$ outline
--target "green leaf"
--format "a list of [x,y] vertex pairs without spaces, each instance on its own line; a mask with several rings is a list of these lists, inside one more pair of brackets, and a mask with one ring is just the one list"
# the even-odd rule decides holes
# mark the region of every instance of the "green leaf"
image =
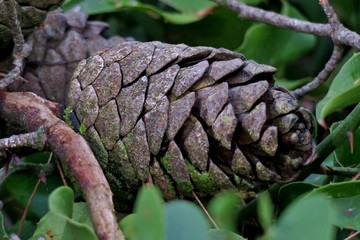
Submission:
[[204,214],[196,204],[187,201],[179,200],[175,200],[166,204],[165,207],[166,239],[177,240],[205,240],[209,226],[207,219]]
[[87,204],[84,202],[77,202],[79,203],[74,203],[72,217],[72,219],[76,222],[85,224],[91,228],[93,228],[91,217]]
[[319,187],[317,186],[309,183],[301,182],[293,182],[285,185],[280,188],[278,195],[279,203],[280,208],[284,208],[299,197],[300,196],[305,196],[302,194],[308,193],[317,188]]
[[246,4],[253,5],[257,5],[264,1],[265,0],[238,0]]
[[360,180],[358,181],[352,181],[337,183],[332,183],[316,189],[311,192],[311,194],[316,194],[320,193],[325,194],[332,197],[333,198],[338,198],[351,197],[355,196],[360,195]]
[[74,1],[69,1],[64,4],[63,7],[65,10],[69,10],[76,6],[79,6],[81,11],[85,13],[90,15],[108,13],[112,13],[117,12],[128,9],[148,13],[155,14],[162,17],[167,21],[174,24],[188,24],[202,19],[205,15],[183,12],[170,12],[161,10],[161,9],[149,4],[144,4],[139,1],[135,0],[122,1],[106,0],[101,1],[95,0],[72,0]]
[[160,191],[159,192],[158,188],[152,185],[143,187],[139,192],[135,204],[135,209],[134,211],[136,215],[134,223],[134,227],[136,230],[136,234],[139,239],[156,240],[160,239],[164,239],[165,233],[165,226],[163,202]]
[[206,0],[159,0],[162,2],[167,4],[168,5],[181,12],[188,13],[196,14],[201,11],[211,8],[215,7],[217,5],[216,4],[210,1]]
[[296,201],[289,206],[281,215],[276,225],[271,228],[262,239],[273,240],[299,240],[308,239],[315,240],[334,239],[335,230],[332,225],[334,217],[331,201],[325,196],[316,194]]
[[221,229],[212,229],[208,231],[208,236],[207,240],[244,240],[246,239],[241,236],[236,234],[229,231],[228,231]]
[[208,205],[208,210],[210,214],[218,226],[223,229],[231,231],[236,231],[237,227],[237,215],[240,209],[242,201],[242,197],[238,193],[231,191],[223,191],[212,198]]
[[[334,153],[335,158],[334,161],[334,165],[336,166],[353,167],[358,167],[360,163],[360,145],[358,144],[360,141],[360,128],[358,128],[355,132],[351,133],[353,134],[352,139],[353,137],[353,152],[351,152],[351,149],[349,139],[345,140],[339,147],[337,147]],[[330,128],[331,133],[340,123],[334,123]]]
[[96,240],[97,238],[93,230],[86,225],[78,223],[64,216],[51,211],[45,215],[40,221],[32,239],[36,240],[35,236],[40,235],[47,235],[56,239],[77,240],[79,239]]
[[[34,188],[38,180],[38,177],[27,173],[18,173],[9,177],[9,178],[4,184],[1,189],[1,197],[6,198],[10,196],[10,202],[7,203],[7,210],[14,209],[15,211],[19,208],[25,208],[31,195]],[[46,180],[46,185],[42,183],[39,186],[31,204],[29,209],[28,216],[29,218],[33,218],[38,220],[46,214],[49,210],[48,205],[48,201],[49,193],[62,184],[61,178],[58,176],[48,176]]]
[[[279,28],[262,24],[254,24],[246,33],[243,43],[239,48],[238,51],[242,52],[247,58],[253,59],[261,63],[265,63],[280,68],[285,64],[298,58],[307,51],[314,47],[316,40],[314,36],[302,33],[298,33],[293,31]],[[283,2],[282,14],[300,19],[305,19],[296,9],[286,2]]]
[[[89,217],[88,213],[79,213],[79,211],[86,211],[88,210],[81,205],[74,206],[73,200],[74,194],[71,188],[63,186],[58,188],[51,193],[49,197],[49,207],[50,211],[38,222],[36,231],[34,233],[32,239],[37,239],[38,235],[46,235],[51,238],[60,239],[74,240],[79,239],[97,239],[96,235],[92,228],[89,227]],[[76,218],[71,218],[74,216]]]
[[359,95],[360,87],[360,52],[352,56],[343,66],[339,72],[334,79],[332,83],[326,96],[317,104],[316,111],[316,116],[319,122],[323,122],[328,115],[341,108],[360,102],[360,93]]
[[306,197],[311,197],[318,194],[325,194],[331,198],[333,205],[332,209],[336,212],[337,217],[333,219],[333,223],[337,226],[341,228],[346,228],[353,229],[359,231],[360,229],[360,212],[358,211],[360,208],[360,181],[349,181],[345,182],[330,184],[315,190]]
[[215,8],[213,13],[207,16],[200,21],[185,26],[179,25],[174,25],[166,24],[166,32],[168,36],[171,36],[171,39],[176,39],[176,42],[181,42],[193,46],[210,46],[218,48],[222,47],[230,49],[236,49],[241,43],[245,33],[251,24],[252,22],[239,19],[236,13],[225,8]]
[[270,194],[268,192],[264,192],[259,198],[258,207],[258,215],[259,221],[263,228],[264,230],[269,229],[272,223],[273,219],[274,212],[273,207],[271,200]]
[[134,214],[130,214],[120,221],[119,225],[126,239],[133,239],[131,240],[137,239],[136,232],[135,224],[136,218],[136,214],[132,213]]
[[292,90],[300,87],[304,85],[312,80],[311,78],[304,78],[300,79],[292,80],[277,78],[275,82],[276,85],[281,85],[287,88],[287,89]]
[[73,204],[74,194],[71,188],[64,186],[56,189],[50,194],[49,199],[49,207],[50,211],[51,211],[58,214],[63,215],[67,217],[72,218],[73,208]]

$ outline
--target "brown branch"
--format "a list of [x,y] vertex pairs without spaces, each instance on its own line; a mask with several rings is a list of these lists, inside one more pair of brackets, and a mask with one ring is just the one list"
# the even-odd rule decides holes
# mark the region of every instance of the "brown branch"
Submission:
[[293,18],[289,17],[276,13],[260,9],[260,8],[250,6],[235,0],[214,0],[219,4],[224,6],[238,13],[240,18],[257,22],[266,23],[271,25],[296,31],[301,32],[312,34],[320,36],[328,36],[328,34],[331,30],[330,24],[322,24],[314,23]]
[[99,239],[123,239],[123,235],[117,224],[112,198],[112,194],[109,185],[99,164],[84,138],[77,134],[67,125],[56,116],[60,112],[56,105],[33,94],[29,93],[18,93],[0,92],[0,115],[9,122],[18,124],[25,128],[29,132],[34,131],[43,126],[49,148],[60,160],[67,168],[78,184],[88,204],[95,230]]
[[334,26],[341,24],[333,8],[329,3],[328,0],[320,0],[319,2],[323,9],[325,14],[326,14],[329,24],[334,28]]
[[44,148],[46,140],[46,136],[42,133],[44,133],[44,130],[41,126],[38,130],[30,133],[21,134],[17,135],[14,135],[8,138],[0,139],[0,150],[3,150],[11,148],[26,147],[31,147],[35,149],[41,150]]
[[24,40],[24,36],[23,36],[19,20],[18,20],[16,8],[15,4],[15,0],[4,0],[8,17],[11,21],[10,22],[12,23],[11,28],[12,36],[13,34],[14,47],[12,55],[13,59],[13,63],[14,67],[7,75],[7,76],[0,81],[0,90],[4,89],[10,84],[14,82],[22,72],[24,68],[24,59],[30,52],[32,47],[30,40],[30,45],[26,44]]
[[[265,23],[271,25],[296,31],[315,35],[320,36],[325,36],[330,38],[338,44],[349,46],[353,47],[360,50],[360,35],[348,29],[340,24],[335,30],[332,28],[331,23],[321,24],[323,23],[315,23],[301,20],[289,17],[276,13],[260,9],[260,8],[249,6],[243,3],[239,2],[235,0],[213,0],[218,4],[226,7],[238,13],[240,18],[257,22]],[[328,2],[323,0],[320,2]]]
[[336,67],[340,60],[341,60],[343,52],[344,52],[344,47],[339,45],[334,45],[334,48],[332,54],[330,58],[326,64],[323,70],[319,73],[317,77],[312,80],[312,81],[301,87],[292,91],[292,94],[297,98],[302,96],[313,90],[314,90],[327,80],[330,75]]

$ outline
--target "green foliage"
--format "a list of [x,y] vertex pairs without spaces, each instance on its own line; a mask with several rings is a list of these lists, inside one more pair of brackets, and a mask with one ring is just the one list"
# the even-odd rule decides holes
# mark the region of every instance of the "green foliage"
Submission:
[[286,240],[290,239],[295,240],[310,239],[315,240],[334,239],[335,233],[332,223],[334,220],[334,215],[331,202],[328,198],[322,195],[313,195],[294,202],[284,211],[278,220],[277,224],[268,230],[261,240]]
[[237,226],[236,222],[238,213],[242,205],[243,200],[241,195],[237,192],[233,191],[225,191],[214,196],[211,200],[208,205],[208,210],[210,214],[213,218],[216,223],[218,223],[219,227],[223,229],[236,232]]
[[[277,67],[278,69],[282,69],[284,65],[298,58],[315,46],[315,37],[311,35],[300,33],[263,24],[255,24],[250,27],[246,33],[243,43],[239,48],[238,51],[242,53],[248,58]],[[304,19],[304,16],[292,6],[284,1],[281,13],[284,15],[300,19]]]
[[[195,204],[191,202],[182,200],[176,200],[166,203],[163,202],[159,190],[154,186],[145,186],[140,190],[136,200],[134,212],[123,219],[119,224],[122,229],[127,239],[155,239],[159,240],[163,239],[174,240],[216,240],[221,239],[242,240],[242,237],[230,231],[224,229],[210,230],[210,223],[201,209]],[[223,201],[228,201],[235,196],[232,192],[219,197],[212,203],[213,209],[220,209],[226,207]],[[224,218],[218,218],[219,222],[219,226],[226,226],[228,220]],[[224,219],[224,223],[219,221]]]
[[[41,236],[46,237],[51,237],[52,236],[58,239],[97,239],[95,233],[91,227],[83,222],[89,222],[89,220],[84,220],[84,217],[90,215],[86,213],[87,209],[80,205],[74,205],[73,198],[74,194],[71,188],[67,187],[59,187],[50,194],[49,199],[49,211],[39,222],[36,230],[32,239],[37,239]],[[82,213],[80,215],[78,210],[74,210],[79,207]],[[83,219],[82,222],[79,222],[80,219]]]
[[175,24],[188,24],[199,20],[203,17],[199,12],[205,11],[210,8],[214,7],[213,2],[201,0],[193,1],[188,0],[184,1],[168,0],[163,2],[173,7],[180,12],[166,11],[159,8],[154,5],[149,4],[145,4],[140,1],[134,0],[124,0],[120,2],[112,0],[101,1],[93,0],[71,0],[66,2],[63,6],[64,10],[68,10],[75,6],[75,5],[80,6],[82,11],[88,14],[96,14],[109,13],[116,12],[124,10],[129,9],[146,13],[150,13],[155,14],[163,18],[168,22]]
[[[334,165],[336,166],[349,167],[359,167],[360,151],[360,146],[356,143],[359,143],[360,139],[360,130],[359,128],[354,132],[352,133],[353,143],[353,149],[351,149],[351,145],[349,139],[345,141],[335,150],[334,155]],[[334,123],[331,128],[331,132],[332,131],[340,124],[338,123]]]
[[328,115],[332,113],[336,110],[341,109],[350,105],[360,102],[360,93],[359,95],[360,87],[360,54],[354,54],[344,65],[334,79],[326,96],[317,104],[316,111],[316,116],[319,122],[323,122]]

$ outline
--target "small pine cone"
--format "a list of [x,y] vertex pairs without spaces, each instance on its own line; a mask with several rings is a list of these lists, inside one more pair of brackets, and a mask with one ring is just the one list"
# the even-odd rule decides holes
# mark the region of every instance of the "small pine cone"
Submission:
[[283,87],[274,87],[274,68],[245,59],[241,54],[224,49],[216,49],[208,47],[190,47],[183,44],[173,45],[156,42],[142,43],[133,41],[121,43],[114,47],[105,49],[80,62],[70,82],[66,102],[67,110],[71,109],[73,113],[68,116],[89,142],[102,167],[115,195],[115,202],[118,209],[124,209],[133,199],[141,183],[150,179],[161,189],[166,199],[181,197],[191,197],[192,191],[203,197],[213,194],[223,189],[237,189],[245,193],[252,193],[267,187],[273,182],[288,181],[296,176],[300,168],[308,163],[314,155],[313,120],[310,113],[298,105],[296,99]]
[[119,43],[125,40],[120,37],[113,37],[107,40],[99,34],[108,27],[107,23],[95,21],[87,21],[88,16],[80,12],[71,11],[64,13],[57,11],[53,11],[48,14],[41,28],[36,29],[32,35],[33,39],[33,49],[26,61],[26,65],[23,76],[28,82],[17,82],[9,87],[9,91],[30,91],[35,93],[40,96],[56,102],[62,102],[64,98],[66,86],[70,80],[75,68],[80,61],[87,58],[99,50]]
[[[17,0],[15,1],[17,12],[18,17],[24,36],[28,36],[33,30],[37,26],[44,20],[48,11],[58,8],[63,1],[63,0]],[[4,49],[8,48],[13,38],[11,33],[11,29],[12,23],[7,14],[7,9],[5,5],[5,1],[0,1],[0,52],[4,53]],[[2,53],[3,57],[5,57]]]

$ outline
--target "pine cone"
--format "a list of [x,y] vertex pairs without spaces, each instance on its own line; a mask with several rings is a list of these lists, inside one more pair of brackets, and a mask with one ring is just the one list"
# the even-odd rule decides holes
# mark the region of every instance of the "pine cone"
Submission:
[[115,201],[118,209],[124,209],[133,199],[140,184],[150,179],[160,187],[166,199],[191,196],[192,190],[202,197],[214,194],[220,190],[234,188],[246,193],[259,191],[274,182],[291,180],[295,177],[301,167],[310,162],[314,154],[313,123],[311,113],[299,106],[295,98],[283,87],[273,87],[275,68],[244,59],[243,55],[224,49],[216,49],[208,47],[190,47],[183,44],[173,45],[158,42],[142,43],[133,41],[122,43],[114,47],[105,49],[87,59],[80,62],[71,80],[66,101],[67,110],[72,109],[71,120],[89,142],[102,167],[115,195]]
[[95,21],[87,21],[88,16],[80,12],[71,11],[64,13],[57,11],[53,11],[48,14],[41,28],[36,29],[32,35],[33,39],[33,49],[26,61],[26,67],[23,75],[27,82],[17,82],[9,87],[9,91],[31,91],[42,97],[58,102],[63,102],[66,84],[70,81],[73,72],[79,61],[87,58],[92,54],[99,50],[119,43],[126,40],[120,37],[113,37],[107,40],[99,34],[108,27],[107,23]]
[[[17,0],[15,1],[17,13],[24,36],[28,36],[33,30],[37,26],[43,21],[48,11],[52,10],[59,7],[63,0]],[[5,6],[5,1],[0,1],[0,51],[4,51],[5,47],[6,49],[12,41],[11,27],[11,19],[8,18],[7,9]]]

